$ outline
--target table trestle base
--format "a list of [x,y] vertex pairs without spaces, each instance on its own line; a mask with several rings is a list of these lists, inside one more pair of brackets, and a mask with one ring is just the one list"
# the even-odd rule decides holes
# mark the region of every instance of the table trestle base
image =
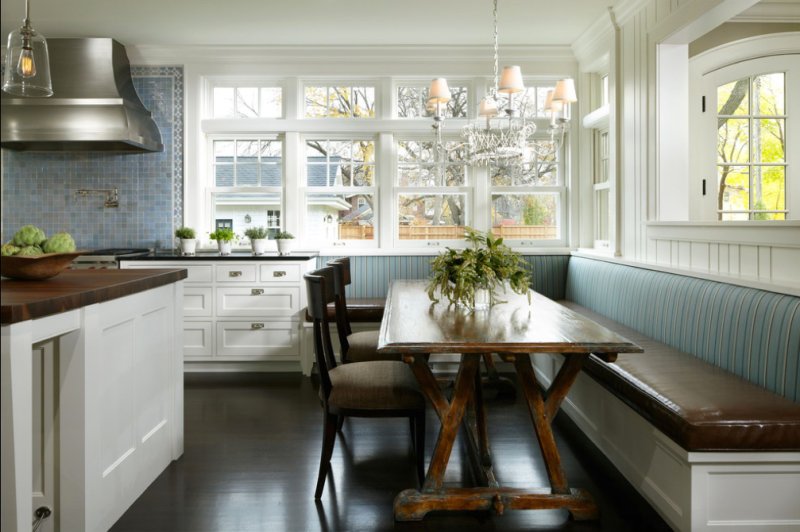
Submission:
[[499,515],[506,510],[559,509],[566,509],[574,520],[589,520],[598,518],[598,509],[589,493],[583,489],[571,488],[567,494],[557,494],[548,489],[530,489],[487,487],[476,487],[472,488],[452,488],[433,491],[404,490],[394,499],[394,513],[396,521],[418,521],[423,519],[427,513],[434,511],[493,511]]

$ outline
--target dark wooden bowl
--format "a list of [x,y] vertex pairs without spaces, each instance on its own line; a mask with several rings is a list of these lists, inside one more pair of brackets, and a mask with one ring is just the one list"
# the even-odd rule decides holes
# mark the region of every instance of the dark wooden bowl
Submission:
[[30,280],[41,280],[56,276],[69,266],[74,259],[84,252],[77,251],[69,253],[51,253],[38,256],[4,256],[0,257],[0,273],[4,277],[15,279]]

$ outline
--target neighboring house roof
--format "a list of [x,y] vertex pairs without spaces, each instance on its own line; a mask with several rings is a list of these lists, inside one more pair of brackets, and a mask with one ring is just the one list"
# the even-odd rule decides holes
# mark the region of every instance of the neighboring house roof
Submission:
[[339,221],[346,222],[350,222],[360,220],[372,220],[372,209],[370,205],[366,204],[356,210],[350,213],[344,217]]
[[[215,157],[217,186],[281,186],[281,178],[282,172],[281,157],[275,157],[262,157],[260,164],[257,157],[237,157],[236,180],[234,184],[234,176],[233,157]],[[339,164],[342,158],[338,156],[331,156],[328,160],[323,156],[306,157],[306,166],[307,184],[311,187],[329,187],[335,184],[340,185]],[[259,171],[261,176],[261,180],[259,183]]]

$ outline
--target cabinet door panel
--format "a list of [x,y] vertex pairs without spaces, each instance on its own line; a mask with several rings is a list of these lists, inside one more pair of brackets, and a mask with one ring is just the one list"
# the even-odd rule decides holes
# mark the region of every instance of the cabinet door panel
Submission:
[[299,358],[299,336],[297,324],[293,322],[245,321],[219,321],[217,325],[217,355],[224,357],[260,357],[275,360],[287,360]]
[[216,297],[216,316],[243,316],[291,318],[300,311],[300,288],[296,286],[265,287],[223,287],[217,288]]
[[208,357],[212,356],[214,347],[212,338],[213,322],[209,321],[184,321],[183,330],[183,353],[185,357]]
[[213,291],[211,287],[204,287],[188,286],[184,288],[183,307],[184,316],[191,317],[211,317],[213,313],[212,297]]

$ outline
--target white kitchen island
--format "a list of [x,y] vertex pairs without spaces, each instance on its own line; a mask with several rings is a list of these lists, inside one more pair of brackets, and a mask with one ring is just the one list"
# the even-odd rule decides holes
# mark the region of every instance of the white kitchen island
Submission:
[[2,351],[0,356],[2,381],[2,509],[0,527],[4,531],[30,531],[35,508],[46,505],[54,510],[40,531],[106,531],[166,467],[183,453],[182,309],[184,269],[167,270],[95,270],[67,271],[47,281],[2,280]]

